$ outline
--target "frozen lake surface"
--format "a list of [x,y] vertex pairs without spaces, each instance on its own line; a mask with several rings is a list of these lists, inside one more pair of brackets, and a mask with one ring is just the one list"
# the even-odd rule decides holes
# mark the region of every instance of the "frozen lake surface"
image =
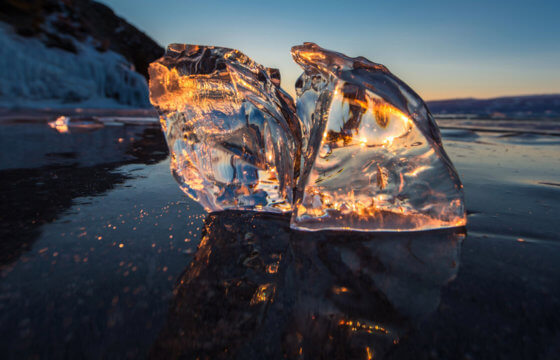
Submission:
[[290,230],[287,217],[235,212],[209,214],[182,193],[170,174],[168,152],[157,122],[137,120],[150,114],[101,112],[89,120],[101,126],[73,128],[61,134],[44,122],[53,114],[0,113],[0,344],[6,359],[37,358],[279,358],[472,359],[555,359],[560,352],[560,242],[558,216],[560,212],[560,122],[539,122],[442,120],[444,144],[464,183],[468,216],[467,229],[400,234],[363,234],[338,232],[304,233]]

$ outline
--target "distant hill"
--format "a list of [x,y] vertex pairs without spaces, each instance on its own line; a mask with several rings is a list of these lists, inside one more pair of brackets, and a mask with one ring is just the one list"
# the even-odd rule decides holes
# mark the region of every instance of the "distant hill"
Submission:
[[147,70],[149,63],[161,56],[164,51],[155,41],[118,16],[107,6],[91,0],[1,0],[0,5],[0,107],[47,107],[70,106],[101,107],[125,106],[132,107],[149,107],[147,80]]
[[435,115],[444,116],[458,114],[469,114],[478,117],[505,118],[560,118],[560,94],[553,94],[549,95],[539,95],[517,96],[503,97],[487,99],[477,99],[473,98],[430,101],[427,102],[430,111]]

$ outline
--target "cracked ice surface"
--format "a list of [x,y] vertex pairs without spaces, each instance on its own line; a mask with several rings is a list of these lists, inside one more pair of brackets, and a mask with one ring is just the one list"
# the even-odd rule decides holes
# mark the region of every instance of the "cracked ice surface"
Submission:
[[422,99],[407,85],[391,73],[382,65],[374,63],[362,57],[352,58],[336,52],[324,49],[312,43],[292,47],[293,59],[305,70],[296,84],[298,114],[303,134],[302,169],[297,188],[298,193],[291,224],[294,229],[309,230],[336,229],[341,230],[384,231],[422,230],[466,225],[466,218],[461,182],[453,165],[444,150],[437,125]]
[[168,47],[164,56],[150,65],[150,100],[159,112],[171,155],[171,170],[184,192],[197,201],[208,211],[218,211],[228,209],[245,209],[273,212],[286,212],[292,210],[295,181],[298,173],[301,147],[301,133],[292,98],[279,87],[280,77],[277,69],[270,69],[258,64],[237,50],[219,47],[173,44]]

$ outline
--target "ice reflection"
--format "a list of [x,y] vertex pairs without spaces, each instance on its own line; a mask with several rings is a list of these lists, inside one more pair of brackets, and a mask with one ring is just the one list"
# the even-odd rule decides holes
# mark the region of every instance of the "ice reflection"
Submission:
[[287,216],[231,211],[208,215],[199,248],[193,261],[178,280],[166,325],[152,348],[152,358],[314,358],[380,358],[424,318],[437,309],[440,301],[440,289],[455,277],[458,271],[460,246],[465,234],[463,228],[411,233],[371,234],[339,232],[304,233],[290,230]]

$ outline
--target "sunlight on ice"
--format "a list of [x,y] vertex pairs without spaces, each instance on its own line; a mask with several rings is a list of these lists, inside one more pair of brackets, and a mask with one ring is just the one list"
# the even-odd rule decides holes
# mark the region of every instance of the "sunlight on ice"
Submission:
[[65,116],[60,116],[54,121],[48,123],[48,125],[52,128],[56,130],[60,133],[67,133],[68,131],[68,127],[70,119],[69,117]]
[[351,58],[339,53],[323,49],[311,42],[291,48],[294,59],[304,70],[296,84],[298,114],[304,134],[301,176],[298,181],[296,202],[291,225],[294,229],[307,230],[333,229],[371,231],[409,231],[461,226],[466,223],[462,186],[457,173],[442,146],[439,130],[422,99],[403,82],[392,74],[382,65],[373,63],[362,57]]
[[171,155],[171,170],[183,190],[208,211],[218,211],[228,209],[243,209],[273,212],[289,212],[292,208],[294,187],[299,165],[301,137],[293,100],[279,87],[280,79],[278,71],[261,66],[237,50],[207,46],[171,44],[163,57],[150,65],[150,100],[159,112]]
[[163,57],[150,65],[150,100],[159,112],[171,155],[171,170],[184,192],[210,211],[241,209],[269,212],[293,212],[291,227],[301,230],[409,231],[464,226],[466,218],[461,182],[442,145],[439,129],[422,99],[384,66],[361,57],[351,58],[339,53],[323,49],[311,42],[291,48],[294,59],[305,71],[296,82],[297,104],[281,89],[279,71],[258,64],[237,50],[207,46],[171,44]]

